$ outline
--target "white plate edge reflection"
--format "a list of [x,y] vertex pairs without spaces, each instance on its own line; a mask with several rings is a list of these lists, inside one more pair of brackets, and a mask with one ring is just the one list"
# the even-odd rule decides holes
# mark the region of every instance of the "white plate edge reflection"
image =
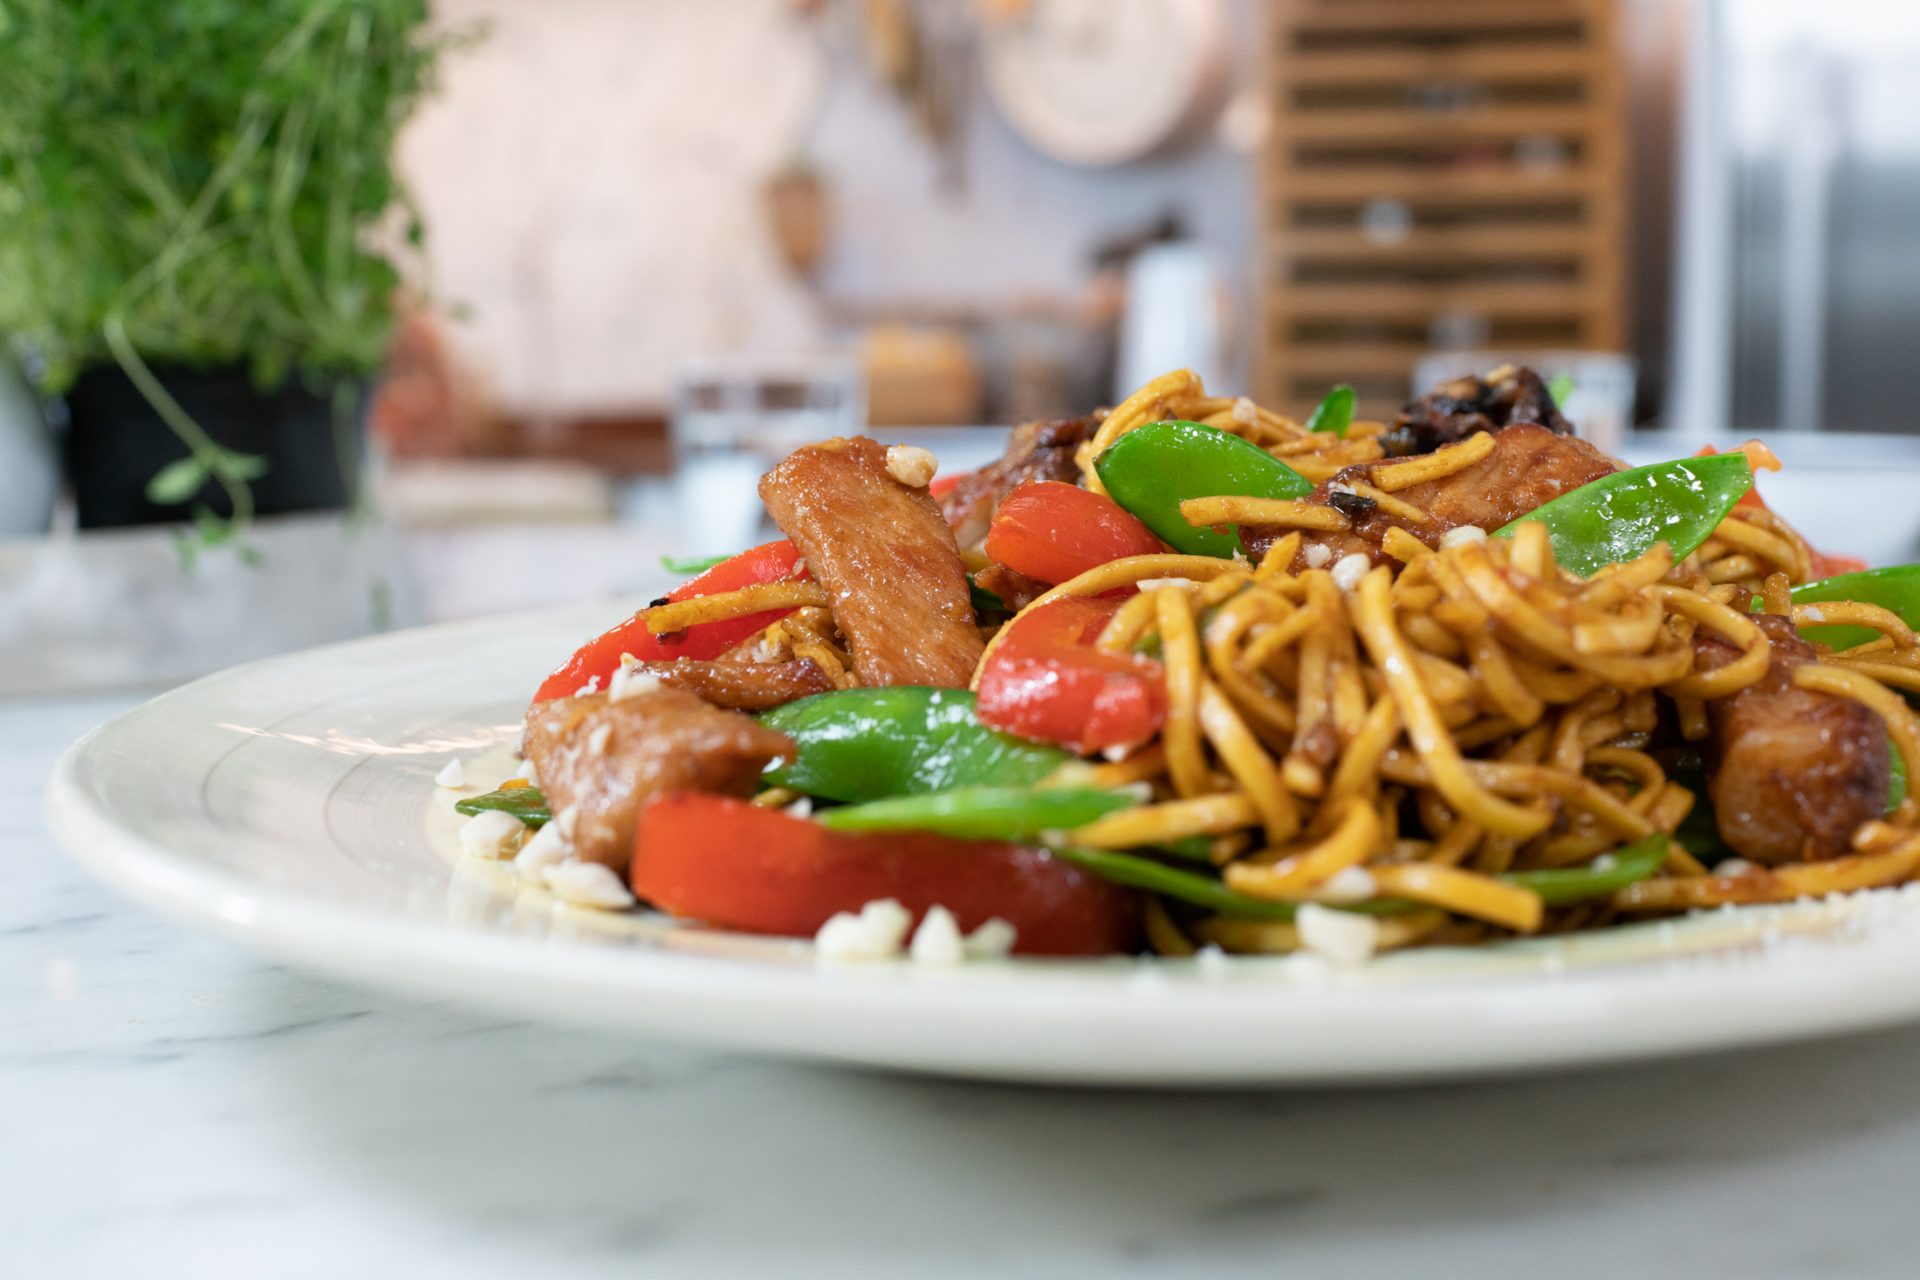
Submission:
[[[493,934],[321,901],[209,864],[202,852],[167,847],[132,828],[90,783],[100,758],[131,716],[160,714],[189,691],[201,699],[241,673],[312,659],[312,650],[201,680],[90,733],[65,754],[48,785],[47,818],[59,841],[99,878],[152,907],[310,968],[419,995],[449,996],[536,1017],[700,1040],[727,1047],[959,1075],[1084,1084],[1204,1085],[1399,1081],[1605,1062],[1867,1028],[1920,1015],[1920,892],[1890,891],[1841,903],[1706,917],[1673,925],[1679,931],[1723,930],[1715,950],[1566,966],[1550,942],[1496,956],[1439,952],[1398,957],[1372,973],[1304,983],[1281,962],[1014,962],[946,972],[898,968],[854,970],[657,949],[617,949]],[[334,654],[419,642],[416,632],[329,646]],[[495,622],[432,629],[479,640],[510,633]],[[563,637],[580,611],[517,623]]]

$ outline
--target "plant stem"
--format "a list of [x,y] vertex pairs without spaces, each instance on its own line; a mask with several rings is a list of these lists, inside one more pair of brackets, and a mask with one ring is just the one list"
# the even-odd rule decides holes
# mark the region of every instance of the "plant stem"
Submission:
[[237,533],[244,531],[252,521],[253,503],[250,487],[245,480],[233,474],[228,452],[208,435],[168,392],[137,353],[127,335],[122,318],[118,314],[108,316],[102,326],[103,337],[117,364],[161,419],[205,466],[226,492],[232,504],[231,524]]

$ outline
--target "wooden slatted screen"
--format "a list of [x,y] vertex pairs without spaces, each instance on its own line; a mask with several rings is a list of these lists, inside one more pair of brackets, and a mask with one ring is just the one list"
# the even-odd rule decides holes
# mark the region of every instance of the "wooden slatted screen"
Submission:
[[1267,402],[1303,413],[1336,381],[1355,384],[1366,417],[1390,416],[1407,397],[1413,365],[1424,352],[1452,347],[1543,347],[1620,351],[1625,346],[1623,101],[1612,0],[1274,0],[1268,80],[1271,114],[1264,178],[1263,335],[1259,382]]

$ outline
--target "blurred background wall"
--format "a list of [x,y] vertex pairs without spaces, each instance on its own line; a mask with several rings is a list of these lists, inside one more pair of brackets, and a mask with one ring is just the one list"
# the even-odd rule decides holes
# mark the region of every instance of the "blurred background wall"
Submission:
[[[76,580],[118,583],[68,611],[77,636],[145,590],[179,600],[176,652],[193,651],[207,585],[289,528],[269,521],[239,550],[215,466],[264,457],[260,515],[318,520],[307,557],[346,555],[356,628],[659,588],[661,558],[746,546],[763,530],[751,481],[794,443],[858,429],[927,445],[952,473],[993,456],[1006,423],[1087,412],[1176,366],[1300,416],[1337,382],[1358,387],[1363,416],[1384,417],[1439,379],[1520,357],[1570,382],[1569,416],[1604,447],[1638,460],[1766,434],[1798,474],[1844,468],[1853,491],[1899,492],[1919,453],[1920,382],[1920,7],[1901,0],[369,0],[335,10],[284,0],[174,14],[209,44],[200,63],[152,49],[146,27],[115,10],[98,20],[46,1],[36,101],[0,101],[0,142],[61,135],[70,151],[26,147],[14,160],[39,187],[0,180],[1,227],[0,272],[100,283],[101,248],[174,220],[122,214],[72,159],[142,110],[122,88],[173,75],[184,100],[144,164],[176,175],[188,209],[255,100],[271,100],[256,190],[301,142],[314,85],[336,89],[333,159],[382,179],[351,227],[318,232],[341,187],[325,165],[294,184],[309,244],[291,260],[248,260],[220,276],[211,303],[158,318],[134,343],[182,395],[213,376],[203,416],[236,432],[190,457],[100,349],[98,316],[77,319],[85,378],[30,391],[48,344],[16,320],[17,370],[0,368],[0,536],[0,638],[51,634]],[[249,385],[273,326],[219,319],[271,310],[354,243],[376,284],[337,289],[356,357],[275,389]],[[341,87],[332,28],[276,82],[261,55],[314,15],[378,14],[392,28],[374,63],[407,83],[383,112]],[[232,198],[224,245],[267,243],[272,209]],[[84,499],[96,471],[129,497],[131,516],[93,517]],[[1866,552],[1892,560],[1920,542],[1902,509]],[[395,178],[412,192],[424,253],[400,244]],[[338,525],[401,531],[401,550],[339,540]],[[125,654],[80,665],[141,670],[153,645],[123,636]],[[90,434],[87,387],[104,379],[121,393]],[[1833,542],[1862,545],[1849,510],[1834,509]],[[77,288],[43,289],[40,311],[60,316]],[[121,173],[119,198],[142,209],[143,176]],[[325,482],[284,502],[272,490],[302,479]],[[1795,512],[1818,535],[1826,502]],[[389,255],[414,287],[390,290]]]
[[[512,415],[617,413],[666,407],[679,363],[723,352],[776,356],[820,347],[878,320],[958,324],[981,334],[984,357],[1005,366],[1022,346],[1052,342],[1083,368],[1071,333],[1116,304],[1094,281],[1101,252],[1174,227],[1204,244],[1223,283],[1225,374],[1234,386],[1247,385],[1258,335],[1259,176],[1265,125],[1263,70],[1270,6],[1260,0],[1228,0],[1231,39],[1220,116],[1184,145],[1128,166],[1082,169],[1048,157],[1017,135],[989,100],[964,6],[944,0],[916,2],[923,71],[946,119],[930,130],[916,101],[872,75],[865,33],[853,21],[786,0],[545,0],[437,0],[448,22],[483,21],[489,38],[445,65],[443,92],[422,110],[403,139],[402,163],[431,227],[432,285],[465,310],[456,347]],[[1667,357],[1675,128],[1691,6],[1684,0],[1622,0],[1619,17],[1628,86],[1633,351],[1654,404]],[[782,264],[762,219],[764,183],[796,161],[824,177],[832,210],[830,244],[811,282]],[[1018,392],[983,407],[1000,419],[1036,406]]]
[[[845,327],[881,317],[986,323],[1023,314],[1072,317],[1086,306],[1092,256],[1103,242],[1142,234],[1170,215],[1215,251],[1237,315],[1250,305],[1251,204],[1247,150],[1210,137],[1168,156],[1117,169],[1075,169],[1036,153],[987,105],[957,4],[922,4],[925,77],[939,79],[950,117],[932,133],[917,120],[914,102],[866,73],[862,32],[784,0],[547,0],[440,0],[449,20],[484,19],[490,38],[446,67],[444,93],[421,112],[403,143],[403,163],[434,231],[430,254],[435,287],[471,311],[458,342],[512,410],[590,411],[665,404],[678,361],[723,350],[779,354],[823,345]],[[833,211],[832,243],[811,286],[803,287],[779,261],[762,222],[761,186],[785,163],[806,161],[827,179]],[[1258,41],[1235,48],[1234,89],[1256,92]],[[1255,0],[1232,0],[1234,23],[1258,29],[1263,6]]]

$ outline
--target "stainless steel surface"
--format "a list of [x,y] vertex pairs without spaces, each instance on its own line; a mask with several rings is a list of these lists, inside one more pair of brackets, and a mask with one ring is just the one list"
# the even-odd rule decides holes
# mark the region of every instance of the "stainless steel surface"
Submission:
[[1920,430],[1920,369],[1912,354],[1920,328],[1920,80],[1912,72],[1920,51],[1920,7],[1886,0],[1714,0],[1704,7],[1692,71],[1698,83],[1689,109],[1690,185],[1682,261],[1681,360],[1691,387],[1673,421],[1681,430],[1911,432]]

